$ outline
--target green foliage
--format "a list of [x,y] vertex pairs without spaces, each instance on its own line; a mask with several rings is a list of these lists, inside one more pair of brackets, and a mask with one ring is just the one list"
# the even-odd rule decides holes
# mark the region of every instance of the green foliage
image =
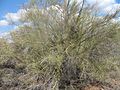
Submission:
[[[0,53],[6,55],[14,55],[11,57],[15,58],[20,59],[20,61],[26,64],[29,71],[35,73],[41,73],[45,76],[47,76],[53,78],[58,81],[60,80],[63,74],[64,70],[68,71],[69,72],[76,72],[77,67],[79,70],[79,74],[77,75],[81,81],[82,77],[86,76],[93,77],[98,79],[102,79],[109,73],[106,71],[110,71],[112,67],[116,66],[113,59],[109,59],[115,54],[111,52],[114,50],[112,49],[116,48],[116,35],[119,29],[118,23],[112,22],[112,18],[113,19],[115,15],[107,15],[100,18],[96,16],[94,16],[92,11],[90,11],[90,7],[86,7],[79,10],[77,3],[73,3],[73,5],[64,5],[66,4],[60,5],[62,6],[51,4],[54,6],[46,7],[39,9],[39,4],[35,4],[35,7],[28,9],[27,13],[25,18],[24,18],[22,23],[30,23],[30,25],[26,25],[20,26],[18,31],[15,31],[11,33],[13,43],[9,45],[5,42],[4,41],[0,41],[2,46]],[[64,63],[66,63],[67,66],[64,66]],[[70,73],[68,74],[72,74],[74,73]],[[79,11],[79,16],[78,14]]]

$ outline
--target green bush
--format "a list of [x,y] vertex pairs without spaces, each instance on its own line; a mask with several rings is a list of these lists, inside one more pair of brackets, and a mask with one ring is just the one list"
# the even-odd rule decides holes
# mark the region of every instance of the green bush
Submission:
[[33,73],[40,73],[45,76],[48,80],[52,78],[53,82],[53,88],[59,86],[59,88],[64,87],[64,85],[68,85],[69,87],[71,80],[78,81],[84,83],[90,79],[93,78],[100,80],[105,78],[108,73],[107,71],[110,71],[112,66],[113,68],[117,64],[113,64],[114,60],[108,58],[111,58],[116,55],[114,55],[113,50],[116,48],[117,42],[116,36],[119,29],[119,27],[118,23],[112,21],[115,17],[117,15],[118,11],[117,11],[112,15],[107,15],[100,18],[94,14],[95,12],[88,7],[86,6],[79,8],[79,5],[75,2],[71,3],[64,1],[62,4],[57,1],[53,3],[47,3],[47,1],[43,2],[48,4],[47,5],[43,5],[33,2],[30,3],[29,9],[25,9],[27,10],[26,17],[21,19],[21,23],[28,23],[30,24],[26,25],[19,26],[19,30],[17,31],[12,32],[11,35],[13,42],[13,43],[9,45],[13,47],[7,48],[10,46],[8,45],[4,46],[2,53],[5,51],[5,54],[14,55],[11,57],[15,58],[20,59],[20,61],[26,64],[28,70]]

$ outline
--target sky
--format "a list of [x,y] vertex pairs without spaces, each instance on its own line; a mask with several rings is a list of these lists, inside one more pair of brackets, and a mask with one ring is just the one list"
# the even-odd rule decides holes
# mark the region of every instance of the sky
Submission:
[[117,3],[120,3],[120,0],[116,0]]
[[[12,25],[7,25],[8,23],[6,21],[6,15],[8,15],[10,13],[17,13],[17,11],[21,8],[23,7],[21,6],[27,2],[27,0],[0,0],[0,33],[5,32],[12,30],[14,26]],[[13,15],[13,17],[14,17],[14,16]]]
[[[8,32],[9,31],[13,30],[15,26],[13,25],[9,25],[8,21],[11,19],[16,22],[19,20],[21,14],[25,12],[24,9],[21,8],[23,4],[24,4],[29,0],[0,0],[0,33]],[[120,0],[86,0],[89,4],[93,4],[97,3],[99,8],[101,9],[101,12],[107,12],[112,13],[114,12],[116,8],[120,8]],[[79,2],[82,0],[77,0],[79,4]]]

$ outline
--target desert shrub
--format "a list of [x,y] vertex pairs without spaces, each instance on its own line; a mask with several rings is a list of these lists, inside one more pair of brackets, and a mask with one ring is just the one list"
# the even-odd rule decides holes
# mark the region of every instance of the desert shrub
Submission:
[[[18,58],[27,65],[27,68],[30,72],[35,73],[40,73],[46,77],[50,82],[54,83],[53,87],[57,86],[58,84],[59,88],[63,87],[64,89],[65,85],[69,85],[68,86],[71,84],[71,80],[75,81],[79,81],[81,83],[88,83],[89,79],[94,78],[99,80],[105,78],[105,77],[108,73],[107,72],[113,67],[117,65],[112,63],[115,60],[111,59],[108,60],[108,57],[110,57],[114,56],[113,50],[117,47],[115,46],[117,42],[116,38],[116,34],[119,30],[119,26],[117,22],[112,21],[116,16],[118,12],[118,11],[111,15],[106,15],[101,18],[93,13],[95,13],[95,10],[90,7],[87,6],[82,2],[81,1],[82,7],[79,7],[79,4],[75,2],[70,3],[71,1],[72,0],[68,0],[68,2],[64,1],[60,4],[59,0],[53,3],[49,3],[46,1],[44,1],[44,4],[48,3],[46,4],[48,5],[41,5],[40,1],[36,3],[33,1],[29,4],[29,8],[25,10],[27,11],[25,18],[22,18],[21,23],[25,23],[23,25],[19,26],[19,30],[12,32],[11,35],[13,43],[14,51],[14,56]],[[52,78],[53,82],[51,80]]]

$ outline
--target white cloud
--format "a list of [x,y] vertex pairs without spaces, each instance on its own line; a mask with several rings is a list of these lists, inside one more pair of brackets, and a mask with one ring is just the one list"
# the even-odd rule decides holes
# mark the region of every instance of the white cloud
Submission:
[[20,19],[25,16],[26,10],[24,9],[20,9],[15,13],[7,13],[4,17],[5,19],[4,20],[0,20],[0,26],[5,26],[9,25],[11,21],[14,22],[19,22]]
[[105,8],[104,7],[104,11],[110,14],[116,13],[114,12],[119,9],[120,9],[120,4],[114,4],[109,6]]
[[[112,14],[118,9],[120,9],[120,4],[116,3],[116,0],[86,0],[87,3],[91,5],[96,5],[99,10],[104,13],[107,13]],[[77,1],[79,3],[83,0],[71,0],[73,1]]]
[[[104,11],[108,11],[112,9],[114,9],[113,7],[116,7],[119,6],[119,4],[116,4],[116,0],[86,0],[88,4],[92,5],[97,4],[98,7]],[[16,22],[19,21],[21,19],[21,17],[24,17],[25,16],[26,10],[25,9],[20,9],[16,13],[8,13],[5,15],[5,18],[7,21],[13,21],[13,22]],[[78,2],[78,3],[82,3],[83,0],[71,0],[71,4],[74,1]],[[115,8],[116,9],[116,8]]]
[[[86,1],[90,4],[96,4],[101,7],[105,7],[111,5],[111,4],[115,4],[117,2],[114,0],[88,0]],[[78,0],[78,1],[79,1],[80,0]]]
[[6,26],[10,24],[5,20],[0,20],[0,26]]
[[[117,5],[116,0],[86,0],[88,4],[92,5],[97,4],[98,8],[100,8],[101,13],[102,12],[109,13],[114,13],[116,9],[120,8],[120,4],[118,4]],[[0,21],[0,26],[5,26],[9,24],[8,22],[12,21],[13,22],[20,22],[18,21],[22,18],[20,17],[24,17],[27,11],[24,9],[20,9],[15,13],[8,13],[4,16],[5,18],[5,19]],[[79,3],[80,3],[84,0],[71,0],[71,2],[75,1]],[[53,7],[56,9],[59,9],[59,7],[57,6]],[[62,13],[62,10],[61,11]]]
[[21,18],[21,17],[25,16],[26,10],[25,9],[21,9],[19,10],[15,13],[7,13],[5,16],[5,18],[7,21],[11,21],[16,22],[20,20]]
[[[107,6],[113,4],[117,3],[116,2],[116,0],[85,0],[88,4],[98,4],[98,6]],[[75,2],[73,1],[80,3],[84,0],[70,0],[72,1],[70,2]]]
[[10,32],[3,32],[5,33],[0,33],[0,38],[3,38],[7,40],[9,42],[7,43],[12,43],[13,42],[11,38]]
[[4,37],[10,34],[9,32],[3,32],[5,33],[0,33],[0,37]]

